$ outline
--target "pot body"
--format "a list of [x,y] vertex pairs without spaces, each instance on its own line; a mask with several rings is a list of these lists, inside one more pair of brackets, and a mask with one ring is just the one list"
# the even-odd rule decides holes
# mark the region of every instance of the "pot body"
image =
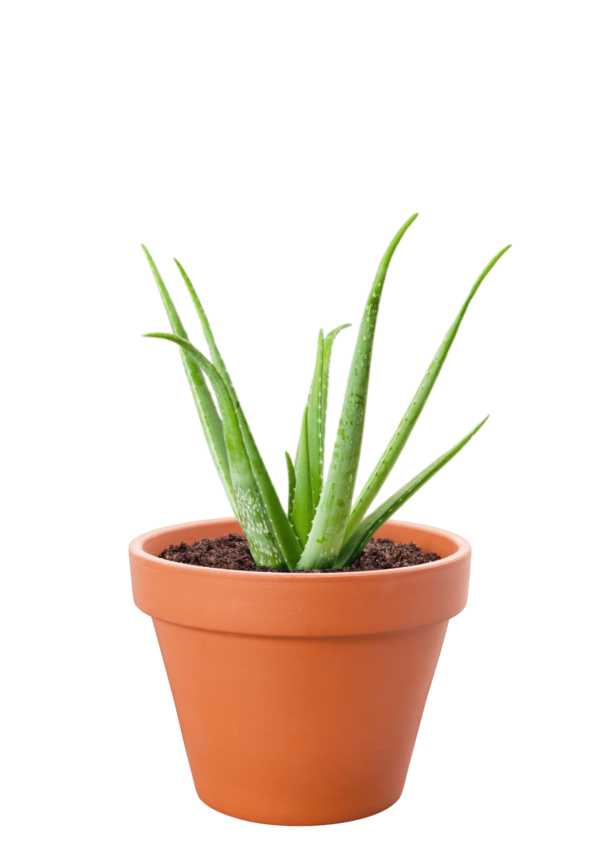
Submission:
[[434,563],[402,569],[362,573],[318,574],[247,573],[172,564],[157,557],[168,545],[241,531],[235,519],[223,519],[171,527],[139,537],[129,547],[135,604],[152,617],[168,676],[197,793],[204,802],[219,811],[243,819],[270,824],[311,825],[344,822],[378,813],[396,802],[403,789],[423,710],[450,618],[466,606],[471,548],[464,539],[444,531],[396,521],[387,522],[376,535],[402,542],[412,541],[444,558]]

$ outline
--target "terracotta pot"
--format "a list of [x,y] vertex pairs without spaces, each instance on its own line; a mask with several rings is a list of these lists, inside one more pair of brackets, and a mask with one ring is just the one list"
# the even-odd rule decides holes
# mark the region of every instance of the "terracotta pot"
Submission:
[[269,824],[310,825],[337,823],[370,816],[394,804],[401,795],[426,700],[450,618],[464,609],[468,594],[470,544],[459,536],[427,526],[390,521],[376,534],[400,542],[413,541],[426,551],[437,551],[443,559],[435,563],[386,571],[332,574],[296,574],[238,572],[173,564],[156,557],[167,546],[241,531],[235,519],[223,519],[172,526],[142,535],[130,544],[130,560],[135,605],[152,617],[169,680],[197,793],[210,807],[234,817]]

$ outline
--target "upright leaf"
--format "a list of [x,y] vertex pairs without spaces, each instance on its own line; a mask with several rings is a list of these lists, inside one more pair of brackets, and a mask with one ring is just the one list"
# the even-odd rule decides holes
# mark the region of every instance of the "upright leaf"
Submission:
[[334,565],[337,570],[343,568],[358,558],[375,532],[416,492],[463,448],[483,425],[487,417],[464,438],[451,449],[436,460],[388,499],[378,508],[361,522],[349,539],[344,545]]
[[[200,369],[188,352],[180,348],[181,357],[208,446],[212,457],[234,512],[237,510],[232,491],[230,475],[221,419]],[[156,282],[174,334],[186,339],[188,337],[171,298],[154,261],[146,247],[142,246]]]
[[321,455],[320,460],[321,474],[323,474],[326,421],[328,405],[328,396],[329,378],[331,358],[333,344],[338,334],[343,330],[351,326],[350,324],[343,324],[328,333],[324,340],[323,363],[323,373],[321,391],[321,428],[322,432],[321,441]]
[[295,465],[295,479],[302,481],[298,498],[306,499],[304,481],[310,480],[310,504],[296,505],[296,511],[302,515],[302,525],[301,544],[307,542],[304,533],[306,516],[310,516],[305,534],[309,533],[322,490],[323,482],[324,447],[329,375],[332,345],[339,332],[350,325],[344,324],[333,330],[324,339],[322,330],[319,332],[316,361],[307,402],[304,412]]
[[308,430],[308,406],[304,412],[295,470],[296,482],[291,517],[292,521],[300,542],[301,547],[305,546],[312,523],[314,514],[312,495],[310,459],[310,450]]
[[[322,399],[324,344],[323,330],[319,330],[316,363],[306,409],[306,432],[308,447],[307,462],[308,460],[311,488],[311,503],[315,510],[319,501],[323,484],[323,441],[322,418]],[[314,514],[311,509],[310,522],[307,531],[307,537]],[[305,544],[306,538],[300,541]]]
[[294,496],[296,487],[296,481],[294,465],[288,452],[285,453],[288,475],[288,518],[291,518],[293,507]]
[[510,248],[510,244],[497,254],[485,268],[477,279],[456,318],[446,334],[402,420],[352,509],[345,535],[346,540],[350,538],[384,483],[396,462],[408,439],[422,411],[441,370],[470,303],[484,279],[501,257]]
[[[322,379],[323,355],[323,333],[320,329],[318,340],[316,362],[308,398],[304,409],[295,460],[294,469],[296,484],[293,503],[290,513],[291,517],[297,516],[300,520],[301,531],[296,525],[297,520],[293,519],[302,547],[305,544],[314,516],[321,488],[318,482],[318,464],[315,460],[319,455],[321,435],[318,408],[321,396],[320,391]],[[307,503],[307,495],[311,497]]]
[[406,231],[417,217],[413,215],[395,235],[380,264],[367,303],[359,331],[345,396],[330,468],[308,540],[299,564],[299,568],[327,568],[335,562],[342,547],[353,495],[363,434],[366,402],[374,335],[380,300],[388,268],[396,248]]

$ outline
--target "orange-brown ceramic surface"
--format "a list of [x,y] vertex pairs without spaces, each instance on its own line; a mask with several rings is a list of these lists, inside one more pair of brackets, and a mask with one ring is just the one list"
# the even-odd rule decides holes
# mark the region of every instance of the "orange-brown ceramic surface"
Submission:
[[471,548],[464,538],[426,526],[390,521],[376,534],[402,542],[414,541],[426,551],[437,551],[444,559],[435,563],[387,571],[333,574],[290,574],[235,572],[173,564],[156,556],[168,545],[241,531],[234,519],[223,519],[175,526],[145,534],[130,543],[130,561],[135,604],[153,618],[198,796],[211,807],[238,818],[273,824],[312,825],[347,821],[375,814],[396,802],[402,791],[423,710],[449,620],[466,606]]

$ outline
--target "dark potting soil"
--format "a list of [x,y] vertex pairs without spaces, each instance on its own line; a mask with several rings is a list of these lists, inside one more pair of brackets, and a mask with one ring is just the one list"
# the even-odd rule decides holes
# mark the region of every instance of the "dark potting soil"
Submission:
[[[246,538],[236,532],[213,539],[204,539],[191,544],[183,543],[171,546],[162,552],[160,557],[169,561],[198,566],[234,570],[264,572],[279,571],[256,565],[250,553]],[[397,543],[387,539],[373,538],[368,543],[360,557],[348,566],[340,570],[300,570],[292,574],[323,572],[355,572],[390,569],[423,564],[440,560],[439,554],[423,552],[413,541],[407,544]]]

